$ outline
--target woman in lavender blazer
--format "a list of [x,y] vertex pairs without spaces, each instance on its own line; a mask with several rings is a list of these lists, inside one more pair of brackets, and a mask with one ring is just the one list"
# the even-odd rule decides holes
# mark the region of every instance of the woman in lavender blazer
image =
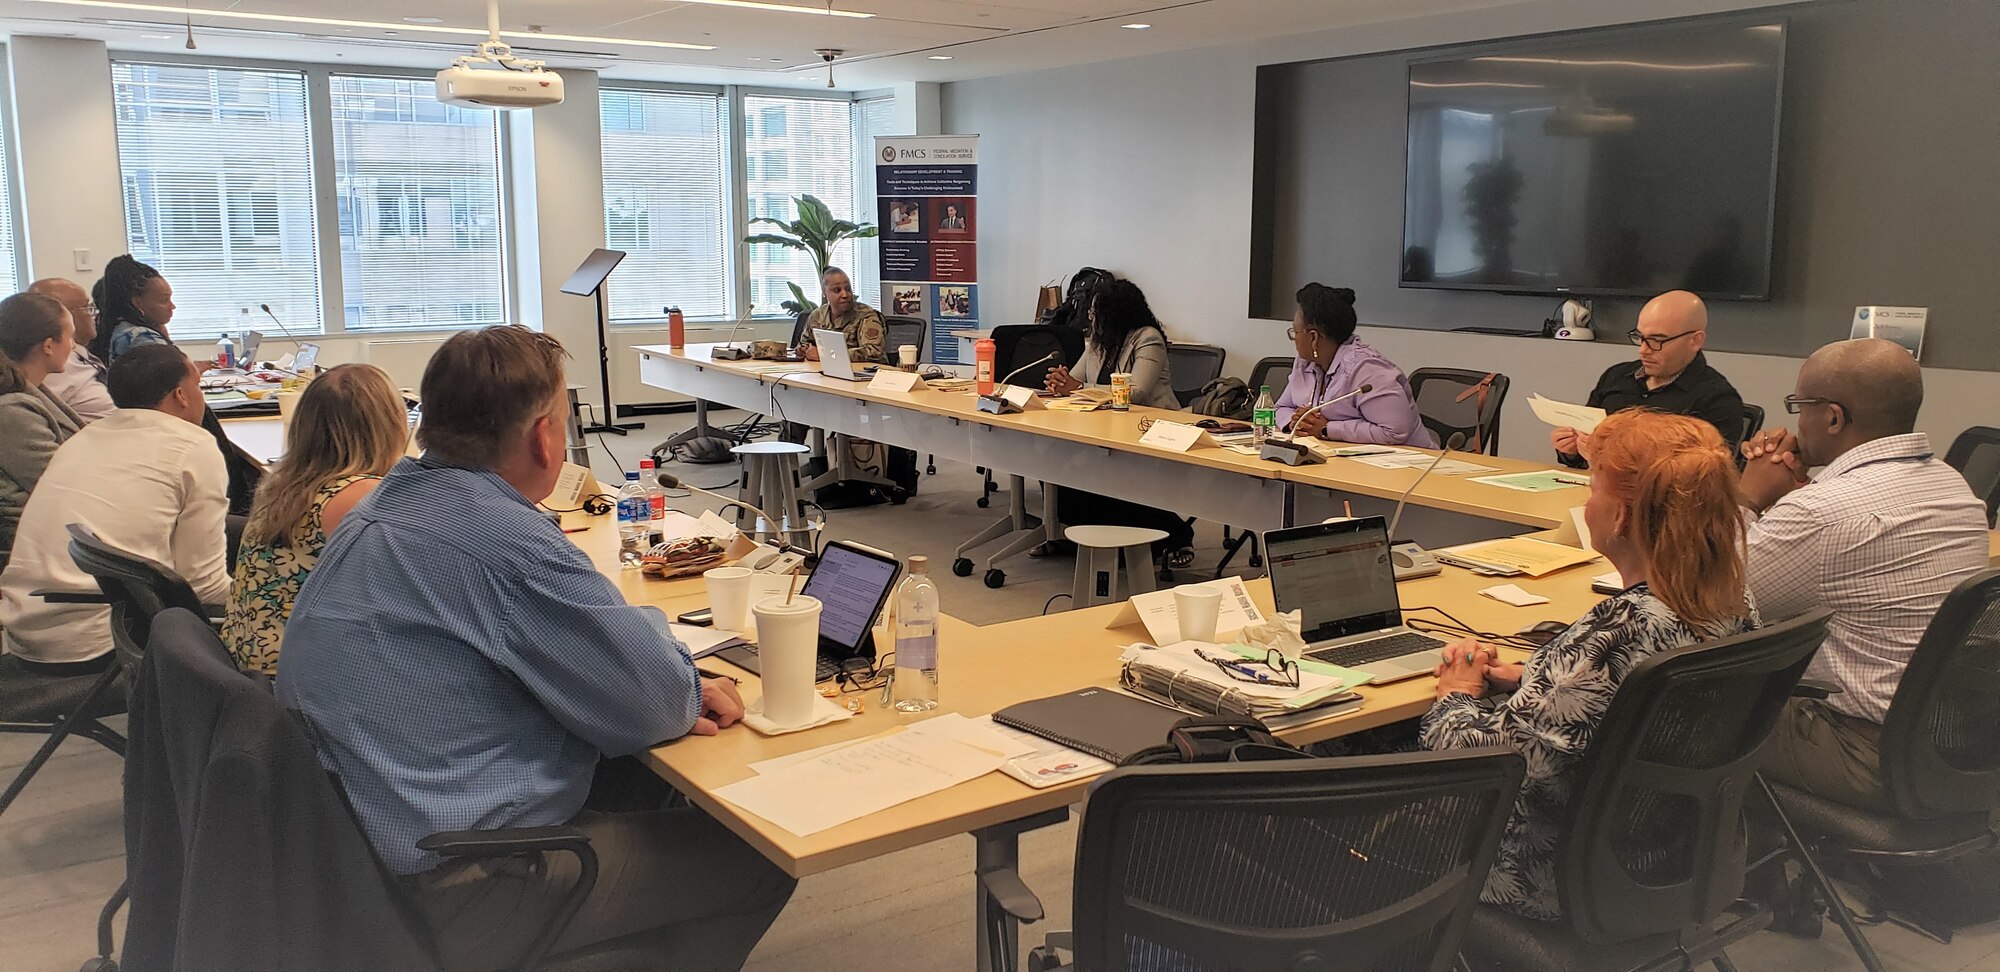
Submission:
[[[1297,293],[1298,308],[1288,335],[1294,341],[1297,360],[1275,408],[1279,429],[1289,431],[1302,412],[1297,434],[1339,442],[1373,444],[1399,444],[1436,449],[1436,438],[1423,424],[1407,377],[1394,363],[1355,336],[1357,323],[1353,290],[1309,283]],[[1372,390],[1309,413],[1313,406],[1339,398],[1367,384]]]

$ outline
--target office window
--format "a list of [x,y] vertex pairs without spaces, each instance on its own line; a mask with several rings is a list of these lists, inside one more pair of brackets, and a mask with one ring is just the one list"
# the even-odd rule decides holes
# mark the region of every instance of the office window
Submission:
[[[138,259],[153,265],[174,285],[178,309],[171,327],[176,338],[206,337],[237,328],[241,310],[266,302],[294,333],[323,331],[305,81],[303,73],[117,62],[113,67],[117,138],[129,251]],[[260,325],[269,321],[253,310]]]
[[0,125],[0,285],[9,294],[17,292],[21,289],[17,245],[17,238],[12,207],[12,178],[4,125]]
[[334,76],[330,80],[345,327],[359,330],[459,327],[506,323],[504,245],[497,112],[438,103],[430,78]]
[[719,93],[606,89],[600,91],[607,247],[628,253],[609,283],[609,311],[612,322],[655,322],[663,319],[663,306],[678,305],[689,319],[727,319],[732,316],[729,259],[735,237],[727,224],[726,103]]
[[[853,103],[853,116],[855,120],[856,198],[857,222],[876,222],[876,210],[874,140],[876,136],[911,134],[899,129],[894,120],[895,102],[893,96],[860,100]],[[888,306],[881,293],[878,239],[863,239],[855,242],[852,275],[856,290],[862,300],[880,309]]]
[[[743,98],[745,118],[745,160],[747,201],[749,217],[772,217],[789,222],[796,218],[792,197],[811,193],[829,206],[835,218],[858,222],[869,220],[856,218],[854,123],[850,101],[781,96],[747,95]],[[763,317],[783,315],[779,305],[791,297],[787,282],[796,282],[811,300],[819,300],[813,258],[808,253],[772,245],[750,246],[749,277],[754,314]],[[832,262],[854,274],[855,251],[852,242],[839,244],[831,256]],[[856,288],[865,301],[874,303],[869,294]]]

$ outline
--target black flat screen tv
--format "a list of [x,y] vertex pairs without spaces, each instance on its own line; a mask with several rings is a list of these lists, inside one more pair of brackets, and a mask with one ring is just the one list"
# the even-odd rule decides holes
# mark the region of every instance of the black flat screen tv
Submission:
[[1590,296],[1646,296],[1677,288],[1720,299],[1767,299],[1770,295],[1771,249],[1785,37],[1783,21],[1594,31],[1528,41],[1504,42],[1409,66],[1402,286]]

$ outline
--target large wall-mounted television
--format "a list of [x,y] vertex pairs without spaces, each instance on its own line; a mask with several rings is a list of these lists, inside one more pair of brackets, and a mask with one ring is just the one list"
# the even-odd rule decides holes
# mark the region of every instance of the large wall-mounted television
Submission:
[[1786,24],[1773,22],[1742,26],[1681,26],[1598,31],[1496,45],[1409,65],[1402,286],[1590,296],[1647,296],[1678,287],[1717,299],[1765,299],[1770,296],[1772,231]]

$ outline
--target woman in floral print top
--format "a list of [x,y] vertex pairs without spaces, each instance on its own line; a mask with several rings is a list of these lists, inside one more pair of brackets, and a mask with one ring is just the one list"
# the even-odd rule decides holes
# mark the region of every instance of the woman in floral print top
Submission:
[[1617,568],[1627,589],[1599,604],[1522,663],[1500,665],[1495,647],[1471,640],[1448,647],[1438,670],[1437,702],[1421,722],[1421,743],[1432,750],[1505,745],[1521,755],[1528,769],[1480,900],[1535,919],[1554,920],[1561,916],[1555,873],[1556,853],[1574,794],[1576,771],[1619,685],[1635,666],[1653,654],[1741,633],[1761,624],[1746,594],[1735,466],[1714,426],[1682,416],[1633,409],[1606,418],[1591,439],[1593,479],[1585,513],[1593,546]]

